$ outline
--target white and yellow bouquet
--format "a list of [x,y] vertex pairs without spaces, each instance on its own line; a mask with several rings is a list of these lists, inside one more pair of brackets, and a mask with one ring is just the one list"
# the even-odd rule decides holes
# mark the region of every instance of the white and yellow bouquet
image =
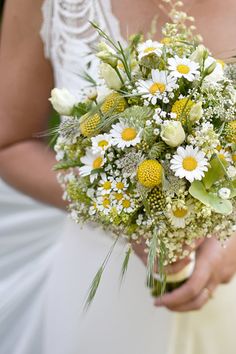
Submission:
[[[163,38],[160,42],[149,39],[145,41],[141,35],[133,35],[125,48],[119,42],[115,42],[95,24],[93,24],[103,40],[99,45],[96,56],[100,59],[99,71],[101,79],[97,82],[87,75],[92,87],[80,102],[66,90],[53,89],[51,101],[55,109],[64,116],[59,128],[56,148],[58,163],[55,169],[60,170],[59,179],[65,191],[64,198],[68,201],[72,218],[77,222],[94,222],[115,235],[115,243],[120,236],[128,241],[122,272],[126,270],[133,243],[145,242],[148,255],[147,272],[149,285],[153,284],[155,266],[158,262],[161,283],[165,283],[164,265],[186,257],[194,241],[201,237],[212,235],[223,241],[230,237],[236,226],[236,71],[234,67],[212,57],[208,49],[201,44],[199,36],[194,35],[193,27],[186,24],[191,18],[177,8],[181,5],[178,1],[172,8],[170,14],[172,21],[166,24],[162,30]],[[89,301],[94,295],[103,270],[103,265],[95,278],[90,294]]]

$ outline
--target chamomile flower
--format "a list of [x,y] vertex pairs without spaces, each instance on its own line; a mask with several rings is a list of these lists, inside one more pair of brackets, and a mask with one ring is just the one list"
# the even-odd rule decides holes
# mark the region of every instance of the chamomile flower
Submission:
[[170,162],[171,163],[170,167],[174,172],[177,177],[181,178],[185,178],[191,183],[195,180],[201,180],[204,176],[205,173],[208,169],[207,164],[208,166],[208,162],[205,157],[205,153],[199,151],[198,147],[195,148],[191,145],[189,145],[184,148],[182,147],[178,147],[177,152],[173,157]]
[[112,205],[110,197],[108,194],[102,196],[97,198],[97,209],[104,214],[107,215],[111,212],[112,208]]
[[151,54],[154,54],[158,56],[161,56],[162,52],[162,49],[163,45],[156,41],[148,40],[143,43],[141,43],[139,44],[137,49],[138,51],[138,59],[140,60],[144,57]]
[[116,191],[121,192],[127,190],[127,189],[129,185],[127,181],[127,179],[119,177],[113,180],[113,189]]
[[176,78],[172,76],[168,75],[169,74],[165,71],[161,71],[154,69],[153,69],[151,73],[151,79],[147,80],[139,80],[137,83],[137,90],[142,96],[144,98],[151,102],[151,103],[155,105],[157,101],[157,98],[161,100],[165,98],[167,92],[171,92],[173,89],[177,87],[176,84]]
[[91,138],[92,144],[92,149],[93,153],[97,153],[104,152],[111,146],[111,137],[107,134],[101,134]]
[[90,207],[89,210],[89,215],[92,216],[96,214],[98,210],[97,205],[97,203],[94,199],[93,202],[92,202]]
[[118,208],[117,206],[118,211],[119,209],[127,213],[132,213],[135,209],[135,205],[134,200],[132,200],[129,196],[125,195],[125,196],[120,202]]
[[172,225],[177,228],[185,228],[186,224],[186,220],[190,214],[191,212],[191,208],[192,207],[184,205],[186,206],[172,206],[172,207],[168,213],[168,216]]
[[230,153],[224,149],[220,149],[217,153],[217,155],[221,160],[229,162],[232,162],[232,158]]
[[142,129],[139,129],[124,122],[121,122],[114,125],[112,125],[112,128],[110,132],[110,136],[112,137],[112,145],[116,145],[119,148],[123,148],[137,145],[141,140],[141,137]]
[[111,178],[107,177],[105,174],[102,174],[101,179],[99,182],[98,191],[102,195],[109,194],[111,192],[112,188],[112,183]]
[[177,56],[173,57],[175,58],[170,58],[168,59],[169,69],[171,71],[171,75],[175,77],[176,78],[181,78],[181,77],[185,78],[189,81],[193,81],[199,74],[199,64],[196,63],[187,58],[181,58]]
[[98,174],[98,173],[91,174],[93,170],[95,170],[101,168],[104,164],[106,160],[105,159],[102,153],[98,153],[94,154],[91,149],[87,149],[86,151],[86,155],[82,157],[81,158],[80,160],[83,165],[83,166],[79,168],[79,172],[82,177],[90,175],[90,181],[92,182],[97,178]]

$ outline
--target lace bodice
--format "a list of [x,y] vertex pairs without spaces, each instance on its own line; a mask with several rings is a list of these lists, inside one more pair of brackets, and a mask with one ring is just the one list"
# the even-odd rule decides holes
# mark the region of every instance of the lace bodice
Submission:
[[97,69],[97,61],[93,54],[93,50],[98,40],[98,35],[88,21],[96,22],[114,38],[122,41],[118,20],[115,17],[112,12],[110,0],[45,0],[42,8],[43,14],[43,23],[41,31],[41,36],[44,42],[45,54],[51,61],[54,69],[55,85],[60,88],[66,87],[79,97],[79,89],[85,85],[85,83],[81,76],[85,70],[92,76],[96,78],[98,76]]

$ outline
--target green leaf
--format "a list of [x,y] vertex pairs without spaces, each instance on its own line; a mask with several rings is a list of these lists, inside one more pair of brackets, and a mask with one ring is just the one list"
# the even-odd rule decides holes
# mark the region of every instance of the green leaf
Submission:
[[224,163],[223,161],[220,161],[220,159],[215,157],[210,162],[211,167],[209,169],[206,173],[203,179],[203,182],[206,188],[206,189],[210,189],[212,185],[223,177],[224,177],[225,174]]
[[232,203],[228,200],[223,200],[215,194],[207,192],[202,182],[198,181],[194,181],[191,185],[189,192],[193,197],[200,201],[205,205],[209,206],[217,213],[223,214],[227,215],[232,213]]
[[129,246],[126,252],[124,260],[122,266],[121,275],[121,279],[122,281],[127,271],[130,258],[131,252],[132,254],[132,250],[131,246]]

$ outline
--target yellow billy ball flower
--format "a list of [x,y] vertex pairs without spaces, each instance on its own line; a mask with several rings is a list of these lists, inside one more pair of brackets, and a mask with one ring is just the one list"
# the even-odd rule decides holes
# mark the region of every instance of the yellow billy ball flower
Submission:
[[232,121],[231,121],[227,123],[225,131],[226,133],[226,138],[228,141],[228,142],[232,143],[236,143],[236,120]]
[[145,187],[149,188],[153,188],[161,184],[162,180],[162,170],[163,170],[161,165],[158,161],[154,160],[146,160],[142,162],[141,162],[139,166],[138,165],[137,175],[138,181]]
[[80,130],[83,136],[88,137],[89,137],[97,133],[98,132],[97,128],[101,121],[101,116],[100,118],[99,114],[95,114],[91,116],[86,115],[82,121],[80,125]]
[[190,112],[192,108],[195,103],[191,100],[187,98],[183,98],[175,102],[172,108],[171,112],[176,114],[176,119],[179,120],[184,124],[189,117]]
[[106,97],[104,102],[101,107],[101,110],[104,115],[110,111],[115,114],[118,113],[120,113],[124,111],[127,105],[125,98],[123,96],[116,92],[113,92]]

